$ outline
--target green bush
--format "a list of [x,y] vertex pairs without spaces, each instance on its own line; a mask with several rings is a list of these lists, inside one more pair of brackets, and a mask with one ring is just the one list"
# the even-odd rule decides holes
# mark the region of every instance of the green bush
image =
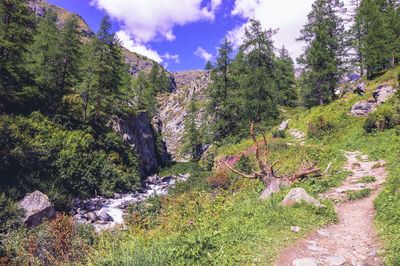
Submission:
[[351,200],[356,200],[361,199],[367,197],[371,194],[371,189],[367,188],[365,189],[363,189],[355,191],[351,191],[347,192],[348,199]]
[[272,132],[272,136],[275,138],[285,138],[286,136],[286,132],[283,130],[273,130]]
[[115,133],[108,133],[112,129],[104,130],[104,134],[97,134],[89,127],[85,130],[69,130],[58,124],[51,121],[45,116],[36,112],[27,117],[19,116],[14,117],[5,115],[0,116],[0,157],[2,161],[0,165],[0,192],[17,199],[34,190],[39,190],[48,195],[59,210],[69,209],[72,196],[89,196],[97,194],[110,195],[117,191],[132,190],[140,185],[140,180],[136,157]]
[[318,116],[317,118],[313,120],[308,123],[308,132],[307,130],[308,137],[313,138],[319,139],[333,132],[335,128],[336,128],[334,123],[328,120],[323,116]]
[[377,111],[370,114],[369,115],[366,120],[363,127],[366,133],[372,133],[378,131],[384,131],[384,130],[393,128],[396,124],[396,121],[393,108],[392,106],[384,106]]

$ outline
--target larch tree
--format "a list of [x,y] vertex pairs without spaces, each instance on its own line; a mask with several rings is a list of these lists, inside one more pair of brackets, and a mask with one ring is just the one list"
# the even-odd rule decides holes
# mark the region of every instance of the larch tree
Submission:
[[304,67],[303,86],[303,97],[305,106],[322,105],[331,101],[336,98],[335,94],[335,90],[344,72],[345,64],[344,60],[346,49],[346,40],[343,16],[345,9],[342,0],[316,0],[312,6],[312,10],[308,16],[308,21],[301,31],[301,36],[297,39],[306,43],[305,51],[298,59],[298,63]]

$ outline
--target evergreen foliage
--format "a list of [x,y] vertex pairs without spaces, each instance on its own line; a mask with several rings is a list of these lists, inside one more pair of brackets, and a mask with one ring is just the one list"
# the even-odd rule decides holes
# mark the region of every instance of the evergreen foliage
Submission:
[[308,21],[301,31],[301,36],[297,39],[306,43],[305,51],[297,61],[304,67],[303,89],[302,87],[303,100],[306,106],[321,105],[336,99],[335,90],[344,72],[344,58],[346,47],[344,22],[342,16],[344,12],[344,3],[340,0],[316,0],[312,6],[312,10],[308,16]]
[[0,111],[8,110],[14,112],[18,103],[19,94],[23,87],[30,84],[30,77],[26,68],[26,54],[32,39],[34,28],[34,20],[26,1],[22,0],[5,0],[0,2]]

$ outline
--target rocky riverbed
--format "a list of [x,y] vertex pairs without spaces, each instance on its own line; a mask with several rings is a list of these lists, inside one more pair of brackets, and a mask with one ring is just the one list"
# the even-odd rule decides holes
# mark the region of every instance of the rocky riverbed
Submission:
[[177,182],[185,182],[190,176],[188,173],[183,175],[161,177],[154,175],[147,178],[143,189],[127,194],[116,194],[111,198],[105,198],[100,196],[84,200],[75,199],[72,213],[76,221],[83,224],[93,224],[97,230],[110,229],[117,225],[123,225],[127,207],[132,204],[136,204],[142,202],[155,195],[164,195],[168,194],[170,188],[174,187]]

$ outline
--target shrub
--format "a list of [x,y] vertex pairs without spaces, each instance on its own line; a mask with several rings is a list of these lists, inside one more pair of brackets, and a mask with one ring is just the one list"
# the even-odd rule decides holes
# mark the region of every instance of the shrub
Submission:
[[319,139],[327,135],[332,132],[335,128],[335,124],[333,122],[329,121],[325,118],[323,116],[319,116],[314,120],[309,122],[308,125],[308,135],[310,138],[314,138]]
[[38,227],[31,230],[22,229],[18,231],[13,232],[7,240],[5,244],[6,254],[11,260],[12,264],[19,265],[65,265],[73,264],[84,261],[91,244],[94,244],[95,238],[94,228],[90,226],[76,224],[72,217],[65,215],[57,215],[56,218],[49,222],[43,224]]
[[131,225],[135,226],[142,229],[148,229],[152,228],[157,225],[157,217],[160,213],[162,208],[162,201],[159,196],[151,197],[145,201],[137,204],[133,204],[128,207],[128,213],[126,218],[126,222]]
[[214,188],[218,188],[227,189],[231,183],[228,174],[224,171],[220,169],[216,171],[218,172],[211,175],[207,178],[207,181],[210,186]]
[[359,182],[360,183],[372,183],[376,181],[377,180],[375,176],[366,176],[362,178]]
[[393,108],[389,106],[385,106],[376,112],[369,114],[369,115],[366,120],[363,127],[366,133],[372,133],[376,131],[384,131],[384,130],[393,128],[396,124]]
[[286,132],[283,130],[273,130],[272,133],[273,138],[285,138],[286,136]]

